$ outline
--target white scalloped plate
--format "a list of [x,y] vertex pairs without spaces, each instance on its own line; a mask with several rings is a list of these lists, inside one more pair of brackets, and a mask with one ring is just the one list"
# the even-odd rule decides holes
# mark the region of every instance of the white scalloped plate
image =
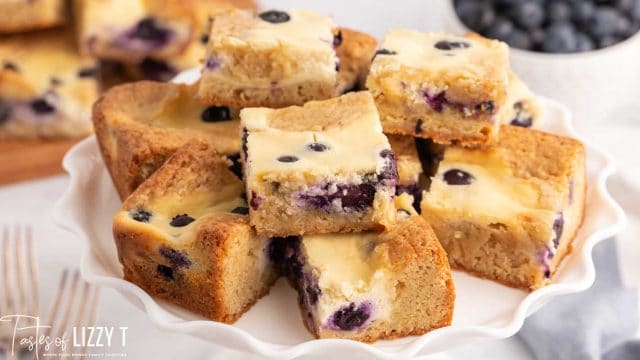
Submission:
[[587,166],[588,188],[584,223],[577,235],[573,254],[568,257],[550,285],[531,293],[513,289],[459,272],[454,272],[457,296],[453,324],[447,328],[438,329],[424,335],[367,344],[346,340],[331,339],[314,340],[304,328],[298,312],[295,293],[281,279],[267,296],[261,300],[237,322],[231,325],[209,321],[160,300],[154,299],[139,287],[122,279],[122,274],[111,232],[112,217],[119,208],[119,200],[102,160],[94,137],[89,137],[70,150],[63,163],[71,178],[69,187],[58,202],[54,211],[54,221],[86,241],[81,263],[82,276],[91,283],[116,289],[132,302],[146,310],[152,322],[163,329],[195,335],[218,345],[232,349],[250,352],[269,357],[290,358],[311,354],[324,356],[344,352],[390,359],[437,353],[480,338],[506,338],[516,333],[521,327],[526,317],[557,296],[583,291],[592,285],[595,275],[591,254],[595,244],[618,233],[624,225],[625,217],[620,207],[607,192],[605,181],[614,172],[615,166],[610,156],[576,134],[571,125],[571,115],[566,107],[554,101],[542,98],[545,113],[543,128],[550,132],[580,138],[587,147]]

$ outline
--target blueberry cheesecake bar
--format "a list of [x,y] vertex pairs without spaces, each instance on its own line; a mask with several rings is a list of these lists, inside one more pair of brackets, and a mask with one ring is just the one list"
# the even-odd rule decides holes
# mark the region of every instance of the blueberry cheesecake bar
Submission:
[[48,28],[63,24],[67,21],[66,0],[4,0],[0,2],[0,13],[3,14],[0,20],[0,33],[14,33],[37,29],[41,29]]
[[532,290],[542,287],[550,281],[564,257],[571,251],[572,241],[582,221],[585,201],[585,151],[582,143],[576,140],[516,126],[504,126],[497,144],[486,151],[455,147],[424,146],[438,164],[429,189],[423,193],[422,214],[431,225],[447,253],[452,266],[514,287]]
[[369,232],[342,234],[309,235],[302,237],[274,238],[269,247],[269,253],[272,260],[298,292],[301,314],[308,330],[317,338],[342,338],[368,342],[389,338],[423,334],[430,330],[451,324],[455,294],[452,278],[446,255],[427,222],[414,212],[409,195],[403,194],[399,199],[397,224],[388,232]]
[[193,141],[176,151],[159,170],[138,188],[124,203],[114,219],[113,228],[119,259],[122,265],[125,279],[138,285],[151,295],[178,305],[212,320],[230,323],[234,322],[260,298],[266,294],[278,275],[270,262],[267,250],[269,239],[257,237],[248,223],[246,203],[242,197],[243,189],[242,183],[228,168],[228,162],[220,157],[208,143]]
[[96,135],[103,157],[119,195],[124,199],[149,177],[179,148],[192,139],[198,139],[208,143],[219,153],[227,156],[235,162],[232,169],[240,175],[239,155],[241,144],[238,134],[239,130],[238,111],[224,106],[208,106],[200,104],[196,99],[197,85],[183,85],[145,81],[117,86],[107,91],[97,102],[93,110],[93,119]]
[[84,136],[91,132],[91,105],[98,96],[99,86],[99,72],[98,63],[93,59],[78,55],[72,33],[66,27],[39,32],[4,36],[0,42],[0,139],[73,138]]
[[527,86],[514,72],[510,72],[506,106],[502,111],[506,111],[507,115],[501,116],[504,124],[529,128],[540,128],[542,119],[542,109],[536,97],[533,93]]
[[357,231],[386,228],[395,222],[395,212],[393,202],[397,179],[396,161],[387,139],[383,133],[372,97],[368,92],[356,92],[328,100],[307,102],[303,107],[294,106],[281,109],[247,108],[240,111],[243,143],[242,157],[252,224],[260,235],[279,236]]
[[484,147],[496,140],[500,124],[500,109],[505,105],[508,81],[508,48],[506,44],[472,35],[462,37],[441,33],[421,33],[408,30],[394,29],[389,31],[374,57],[366,85],[375,98],[385,132],[431,139],[440,144],[457,144],[474,147]]
[[199,97],[203,102],[214,105],[227,104],[238,108],[263,106],[275,108],[293,105],[301,105],[310,100],[320,100],[333,97],[336,93],[339,64],[335,49],[340,45],[340,32],[334,31],[334,25],[329,17],[304,10],[294,10],[287,11],[271,10],[260,12],[248,10],[232,10],[215,16],[210,26],[207,52],[202,72],[199,91]]
[[184,52],[192,41],[200,36],[210,16],[222,11],[235,8],[233,2],[225,0],[74,0],[74,7],[79,45],[82,52],[98,58],[131,64],[138,63],[148,58],[160,60],[178,56]]

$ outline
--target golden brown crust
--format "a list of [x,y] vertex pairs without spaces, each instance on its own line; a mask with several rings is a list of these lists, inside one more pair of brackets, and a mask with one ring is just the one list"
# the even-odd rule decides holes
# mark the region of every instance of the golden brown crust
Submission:
[[67,13],[65,7],[66,0],[42,0],[37,2],[31,1],[7,1],[0,2],[0,11],[3,15],[0,21],[0,33],[15,33],[33,30],[43,29],[65,24],[67,21]]
[[341,33],[343,40],[342,44],[336,48],[336,53],[340,61],[340,66],[337,79],[338,93],[343,93],[350,90],[363,88],[370,68],[372,58],[376,50],[377,43],[376,39],[369,35],[346,27],[342,27],[337,30]]
[[231,121],[215,124],[206,130],[164,127],[153,124],[153,118],[163,115],[172,104],[193,101],[193,108],[199,107],[193,98],[195,90],[193,86],[143,81],[114,87],[105,93],[96,103],[93,108],[93,122],[100,149],[115,186],[123,200],[161,165],[175,151],[190,140],[195,139],[207,142],[221,154],[228,155],[238,152],[240,148],[240,140],[238,136],[238,121]]

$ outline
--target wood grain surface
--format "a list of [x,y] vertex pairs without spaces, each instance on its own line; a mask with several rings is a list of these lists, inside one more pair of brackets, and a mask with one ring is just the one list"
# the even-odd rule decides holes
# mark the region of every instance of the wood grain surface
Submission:
[[34,140],[21,140],[19,141],[0,141],[0,185],[21,181],[34,179],[63,173],[62,164],[61,164],[64,154],[79,140],[60,140],[56,141]]

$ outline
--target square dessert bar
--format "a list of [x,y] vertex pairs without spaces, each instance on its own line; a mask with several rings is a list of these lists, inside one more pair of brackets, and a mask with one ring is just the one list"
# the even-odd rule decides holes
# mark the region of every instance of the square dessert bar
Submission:
[[[177,56],[183,53],[192,41],[201,36],[201,32],[206,26],[209,16],[234,8],[234,2],[230,0],[74,0],[74,8],[78,31],[78,41],[82,52],[98,58],[129,63],[138,63],[147,58],[159,60]],[[239,4],[244,7],[252,4]]]
[[406,30],[395,29],[388,32],[374,58],[366,85],[374,96],[385,132],[433,139],[436,143],[483,147],[495,141],[500,126],[499,111],[506,101],[509,69],[507,45],[499,41],[486,39],[476,35],[462,37],[441,33],[422,33]]
[[397,178],[396,161],[387,139],[383,133],[372,97],[367,91],[344,95],[330,100],[309,102],[301,107],[290,107],[282,109],[250,108],[241,110],[240,115],[243,132],[243,165],[252,224],[261,236],[279,236],[356,231],[385,228],[395,223],[395,211],[393,203]]
[[505,115],[500,116],[504,124],[529,128],[539,128],[542,124],[542,109],[537,98],[527,86],[514,72],[510,72],[506,106],[501,111],[506,111]]
[[0,33],[15,33],[30,30],[47,28],[62,24],[67,21],[67,12],[65,8],[66,0],[5,0],[0,2],[0,13],[2,16],[0,19]]
[[242,197],[243,189],[242,182],[227,168],[229,164],[223,159],[206,143],[194,141],[181,148],[151,177],[136,190],[124,203],[114,219],[113,230],[119,259],[123,267],[125,279],[134,283],[153,296],[164,299],[213,320],[230,323],[235,321],[261,297],[267,293],[278,276],[270,262],[267,251],[269,239],[257,237],[248,223],[246,203]]
[[96,60],[78,55],[72,33],[69,28],[59,28],[39,32],[4,36],[0,42],[0,139],[13,138],[72,138],[88,135],[91,130],[91,106],[98,96],[99,86],[99,68]]
[[580,141],[514,126],[504,126],[497,144],[485,152],[458,147],[448,147],[438,150],[431,149],[433,158],[440,160],[428,191],[423,192],[422,214],[431,225],[447,253],[452,266],[515,287],[534,290],[548,283],[564,257],[571,251],[571,243],[582,221],[585,201],[585,149]]
[[320,100],[333,97],[336,93],[338,59],[334,48],[338,43],[339,36],[334,39],[334,25],[329,17],[302,10],[279,11],[273,10],[259,13],[248,10],[233,10],[215,16],[211,23],[207,53],[200,84],[199,95],[201,101],[216,105],[225,104],[240,108],[265,106],[275,108],[293,105],[301,105],[310,100]]
[[341,234],[310,235],[302,237],[274,238],[268,249],[271,259],[298,292],[301,315],[308,330],[317,338],[342,338],[370,342],[381,339],[422,334],[430,330],[451,324],[455,293],[449,265],[445,253],[428,223],[416,214],[407,195],[399,198],[404,204],[398,204],[398,222],[390,231],[381,233],[368,232]]

